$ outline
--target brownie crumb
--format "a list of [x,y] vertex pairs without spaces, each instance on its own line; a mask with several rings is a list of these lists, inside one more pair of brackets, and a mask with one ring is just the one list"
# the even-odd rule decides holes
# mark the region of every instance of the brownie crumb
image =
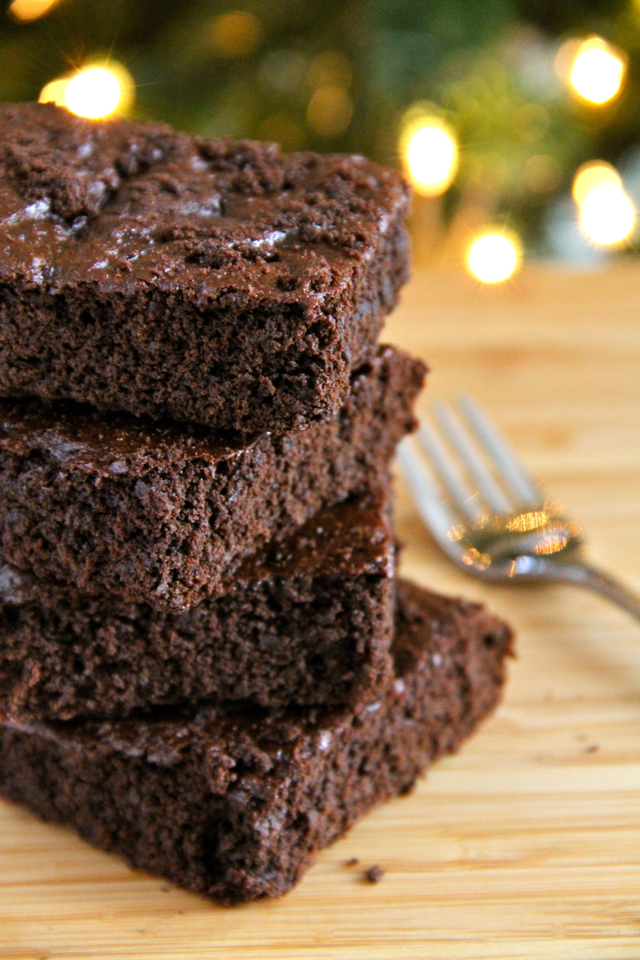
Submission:
[[355,858],[350,858],[349,860],[345,861],[345,866],[349,868],[350,867],[354,867],[358,865],[360,861],[358,860],[360,859],[353,857]]
[[375,884],[379,883],[382,879],[385,873],[385,871],[378,865],[374,865],[366,871],[365,876],[366,880],[370,883]]

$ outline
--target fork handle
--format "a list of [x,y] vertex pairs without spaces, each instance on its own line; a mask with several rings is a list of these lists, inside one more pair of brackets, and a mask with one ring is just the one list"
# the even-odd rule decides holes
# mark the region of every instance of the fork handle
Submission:
[[587,564],[554,564],[554,578],[585,587],[604,596],[629,613],[640,621],[640,597],[618,581],[602,571]]

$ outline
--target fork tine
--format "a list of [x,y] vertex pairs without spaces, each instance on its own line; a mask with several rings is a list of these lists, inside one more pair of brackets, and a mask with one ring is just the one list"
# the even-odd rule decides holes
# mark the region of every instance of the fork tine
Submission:
[[456,450],[476,484],[481,495],[484,499],[492,512],[497,514],[508,513],[511,509],[511,505],[505,494],[492,475],[473,442],[453,412],[442,402],[435,404],[435,412],[444,433]]
[[441,547],[454,561],[459,562],[455,545],[451,539],[450,533],[457,523],[457,518],[442,500],[434,477],[423,458],[411,446],[412,442],[411,438],[407,438],[398,445],[397,455],[403,474],[411,492],[414,502],[423,520]]
[[473,521],[477,519],[483,514],[477,498],[469,488],[444,447],[435,431],[427,422],[421,421],[418,428],[418,438],[429,458],[436,472],[444,484],[452,498],[455,505],[468,520]]
[[513,495],[522,506],[538,506],[544,499],[544,495],[519,459],[506,439],[470,396],[463,394],[459,399],[459,405],[466,419],[492,458]]

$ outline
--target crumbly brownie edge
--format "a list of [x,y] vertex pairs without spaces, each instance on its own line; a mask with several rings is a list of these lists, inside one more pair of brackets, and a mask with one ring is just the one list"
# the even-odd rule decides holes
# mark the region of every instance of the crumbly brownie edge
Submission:
[[393,633],[394,547],[390,523],[390,491],[381,489],[320,512],[284,543],[271,546],[242,564],[227,595],[207,600],[178,616],[155,611],[144,604],[88,597],[79,591],[29,577],[14,568],[0,565],[0,712],[48,720],[69,720],[78,717],[124,717],[165,704],[188,704],[201,700],[236,701],[273,708],[288,705],[351,705],[385,684],[391,672],[390,647]]
[[425,366],[401,351],[382,346],[376,359],[352,376],[352,394],[335,419],[283,437],[265,436],[239,451],[209,453],[206,444],[193,445],[189,434],[158,452],[145,446],[145,425],[126,447],[110,440],[106,452],[82,447],[73,431],[57,436],[27,435],[16,419],[10,433],[0,429],[0,552],[6,561],[41,578],[68,582],[91,594],[111,594],[179,614],[208,596],[223,593],[242,559],[271,539],[288,535],[325,504],[330,505],[372,485],[384,475],[398,441],[414,424],[412,406],[424,378]]
[[505,675],[505,656],[511,652],[512,636],[509,627],[474,604],[437,597],[406,583],[400,587],[395,649],[396,676],[382,697],[353,711],[272,714],[253,720],[211,716],[204,710],[190,718],[77,725],[44,725],[5,721],[0,736],[0,794],[25,805],[45,819],[71,824],[89,843],[121,854],[134,866],[163,875],[180,885],[224,904],[280,896],[297,882],[317,851],[339,837],[361,815],[381,801],[408,791],[429,762],[454,749],[497,704]]
[[[52,302],[40,304],[30,289],[2,290],[0,309],[0,396],[39,397],[49,400],[70,399],[106,411],[124,411],[134,415],[201,423],[220,431],[234,431],[243,438],[267,431],[279,434],[331,419],[348,396],[350,372],[373,357],[386,315],[398,301],[400,285],[407,279],[404,226],[391,232],[399,237],[396,250],[385,250],[370,269],[360,297],[350,296],[314,314],[296,304],[262,305],[254,311],[231,304],[202,318],[191,299],[176,292],[132,293],[130,301],[113,304],[91,285],[51,297]],[[43,364],[44,357],[50,369],[35,380],[32,372]],[[168,357],[158,352],[158,344],[169,341]],[[140,322],[133,334],[126,320],[130,317]],[[161,326],[171,318],[171,329]],[[54,321],[59,315],[64,329]]]

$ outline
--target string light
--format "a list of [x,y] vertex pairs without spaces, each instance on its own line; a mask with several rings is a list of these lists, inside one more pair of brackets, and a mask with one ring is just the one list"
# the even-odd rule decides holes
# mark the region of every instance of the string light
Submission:
[[591,104],[600,105],[608,102],[618,94],[623,83],[625,68],[625,57],[600,37],[592,37],[580,45],[574,57],[569,76],[571,85],[581,98]]
[[71,112],[83,117],[96,119],[110,115],[117,109],[121,95],[121,89],[117,78],[113,72],[103,67],[92,67],[78,73],[69,82],[65,91],[65,103]]
[[73,74],[55,79],[46,85],[41,92],[39,98],[39,102],[53,102],[60,106],[65,106],[76,115],[92,119],[104,118],[127,107],[131,101],[133,89],[133,81],[127,70],[120,64],[110,62],[107,66],[89,66]]
[[471,247],[468,256],[467,265],[472,274],[483,283],[491,284],[505,281],[516,271],[520,264],[521,256],[519,243],[515,237],[511,238],[501,231],[488,232],[477,238]]
[[439,118],[425,115],[406,122],[401,141],[401,150],[408,173],[416,192],[424,196],[436,196],[445,192],[454,181],[459,165],[458,148],[455,136],[449,125]]
[[8,9],[9,14],[16,20],[20,22],[29,22],[40,18],[50,11],[60,0],[13,0]]
[[635,223],[635,209],[630,199],[619,186],[611,183],[605,183],[591,189],[582,202],[580,209],[580,219],[583,230],[596,243],[607,246],[622,243],[631,233]]
[[603,161],[591,161],[581,166],[576,173],[572,187],[572,195],[579,209],[580,223],[587,236],[597,244],[606,246],[620,243],[628,237],[634,228],[635,220],[635,211],[633,203],[624,191],[620,176],[611,165]]
[[40,103],[52,102],[58,106],[66,106],[65,99],[65,95],[69,80],[68,76],[67,78],[59,78],[47,83],[40,93],[39,98]]
[[616,170],[609,164],[603,161],[591,161],[582,165],[575,174],[572,186],[572,195],[578,206],[582,206],[585,199],[593,189],[606,185],[616,187],[618,191],[622,189],[622,182]]

